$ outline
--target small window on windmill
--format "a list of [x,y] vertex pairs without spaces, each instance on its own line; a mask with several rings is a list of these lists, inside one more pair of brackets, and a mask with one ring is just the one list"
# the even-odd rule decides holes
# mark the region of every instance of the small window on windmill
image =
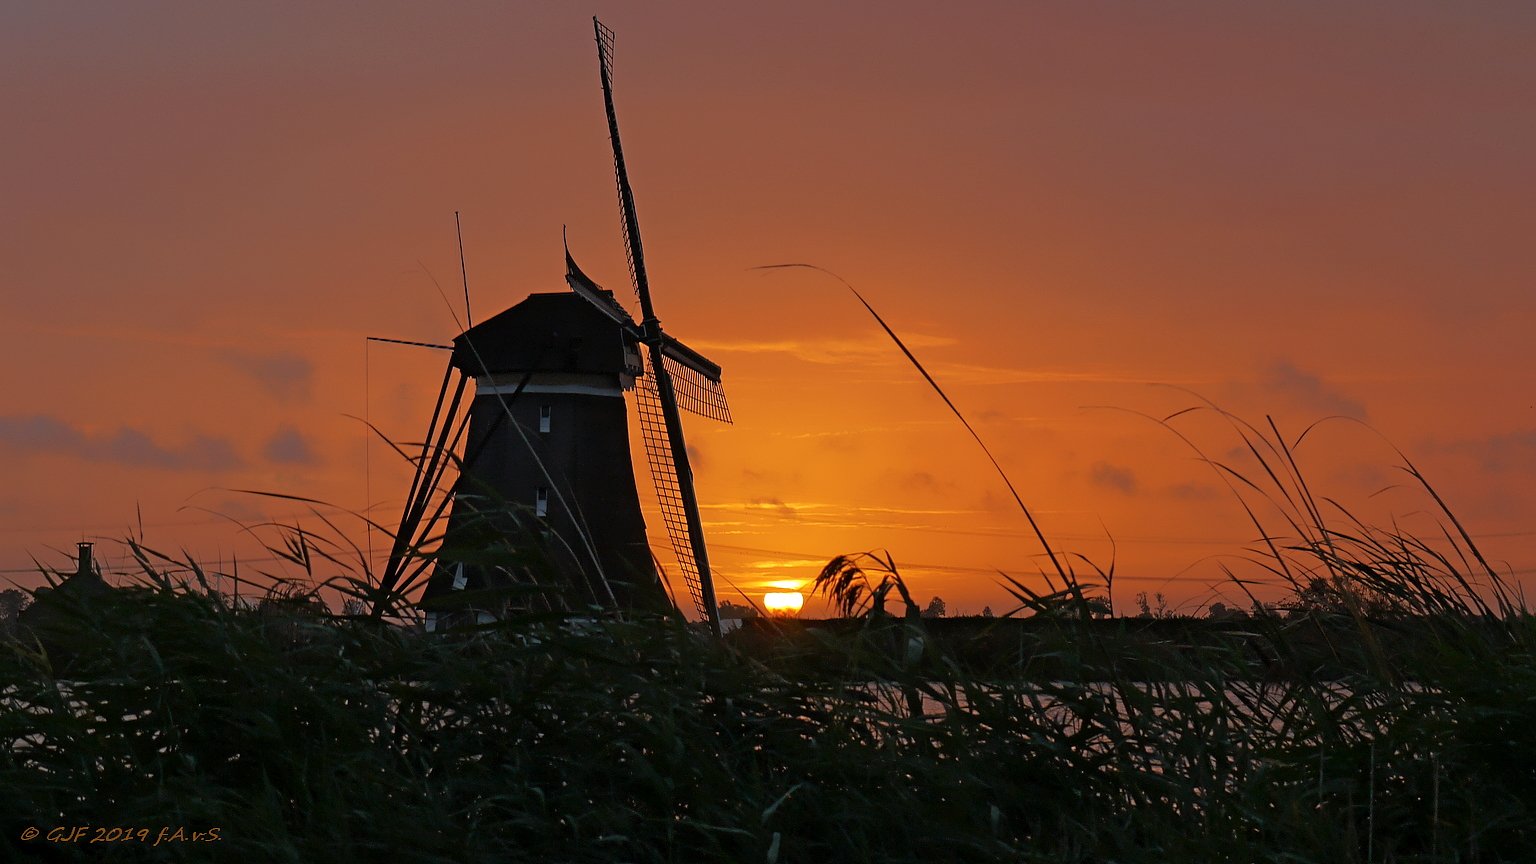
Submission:
[[627,386],[632,386],[632,379],[643,374],[644,368],[638,345],[631,339],[625,338],[621,333],[621,340],[626,378],[630,379]]
[[541,405],[539,416],[539,433],[547,433],[551,431],[551,426],[552,406],[548,405]]
[[461,590],[465,588],[467,584],[467,578],[464,568],[464,564],[461,562],[455,565],[453,580],[452,585],[453,590]]
[[548,509],[548,490],[544,487],[538,487],[536,491],[535,502],[535,515],[538,517],[546,517]]

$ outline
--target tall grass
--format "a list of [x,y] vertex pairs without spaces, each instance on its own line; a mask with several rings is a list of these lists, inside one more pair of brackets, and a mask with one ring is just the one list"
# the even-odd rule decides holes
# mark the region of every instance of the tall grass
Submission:
[[[1448,514],[1444,533],[1427,541],[1364,525],[1309,491],[1283,437],[1250,429],[1264,468],[1233,483],[1284,514],[1254,551],[1253,568],[1290,578],[1312,606],[1196,633],[1089,615],[1092,587],[1071,572],[1049,592],[1009,579],[1028,627],[1004,621],[970,639],[1018,633],[1015,649],[968,655],[917,614],[896,563],[887,556],[843,556],[827,566],[820,584],[851,617],[841,628],[751,629],[737,643],[712,641],[674,618],[521,616],[487,627],[430,635],[377,618],[324,615],[300,596],[244,610],[204,587],[162,578],[168,563],[140,548],[141,585],[104,596],[55,596],[50,626],[0,649],[0,826],[21,855],[103,860],[416,861],[1149,861],[1484,862],[1530,860],[1536,853],[1536,631],[1529,613]],[[220,827],[217,846],[20,842],[22,829],[56,825]],[[316,562],[312,537],[288,549],[294,560]]]

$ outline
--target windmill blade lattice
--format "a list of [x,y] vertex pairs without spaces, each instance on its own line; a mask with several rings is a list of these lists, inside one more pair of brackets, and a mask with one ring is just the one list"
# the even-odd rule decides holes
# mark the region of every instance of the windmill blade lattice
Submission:
[[[696,559],[694,555],[682,493],[672,454],[655,375],[668,373],[653,368],[647,357],[645,373],[636,380],[636,403],[647,460],[660,506],[667,535],[693,602],[700,615],[708,615]],[[674,385],[674,391],[682,391]]]
[[700,416],[726,423],[732,422],[729,406],[722,386],[719,381],[713,380],[667,356],[662,361],[671,379],[678,407]]
[[[634,211],[633,197],[627,188],[628,183],[622,157],[616,149],[615,156],[615,182],[620,205],[620,219],[628,268],[632,285],[638,297],[645,299],[642,284],[642,274],[637,268],[636,258],[639,254],[639,237],[631,229],[631,215]],[[615,37],[613,31],[593,17],[599,48],[600,73],[605,84],[611,89]],[[610,126],[616,139],[617,135],[609,89],[608,108]]]

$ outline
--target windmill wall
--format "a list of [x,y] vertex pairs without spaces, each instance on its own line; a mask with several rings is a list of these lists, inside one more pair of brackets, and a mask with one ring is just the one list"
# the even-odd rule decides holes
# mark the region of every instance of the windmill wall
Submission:
[[652,563],[630,453],[625,391],[632,383],[634,351],[619,328],[579,297],[565,293],[535,295],[457,338],[454,363],[476,380],[464,461],[448,528],[447,563],[434,574],[422,603],[431,613],[471,606],[483,614],[499,614],[499,605],[542,602],[522,589],[497,592],[509,585],[553,585],[568,607],[664,608],[667,600]]

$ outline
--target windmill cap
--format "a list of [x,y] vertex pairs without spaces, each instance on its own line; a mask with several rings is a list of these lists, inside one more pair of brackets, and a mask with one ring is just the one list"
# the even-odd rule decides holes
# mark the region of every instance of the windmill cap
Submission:
[[625,330],[583,298],[571,292],[534,293],[524,300],[454,338],[453,365],[470,376],[526,372],[571,372],[622,375],[626,369],[624,350],[626,337]]

